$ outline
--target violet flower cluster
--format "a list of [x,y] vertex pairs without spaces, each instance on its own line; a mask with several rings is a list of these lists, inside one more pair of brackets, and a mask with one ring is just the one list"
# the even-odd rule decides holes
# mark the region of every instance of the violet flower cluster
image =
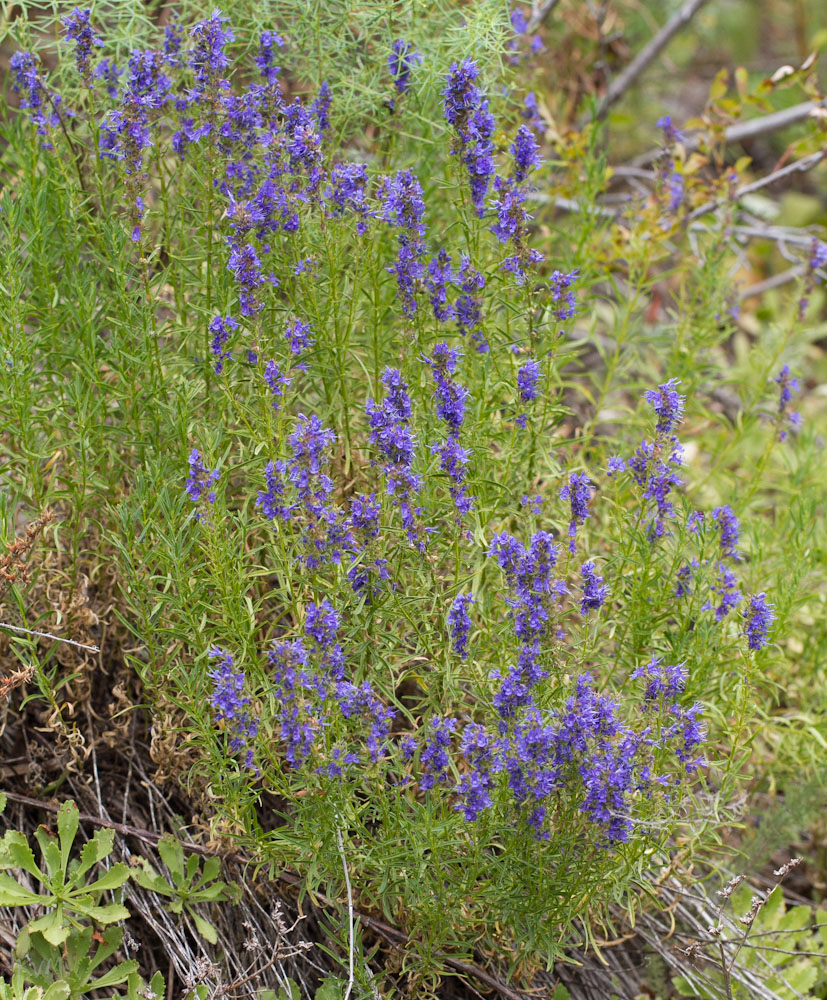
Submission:
[[652,504],[654,509],[650,521],[650,536],[653,541],[666,535],[666,521],[674,515],[674,505],[670,497],[671,490],[682,482],[676,471],[682,464],[682,448],[672,431],[682,421],[685,398],[677,392],[678,380],[671,379],[654,390],[648,390],[645,395],[646,400],[653,408],[657,417],[654,440],[650,443],[644,439],[628,465],[644,499]]
[[[399,95],[404,94],[410,86],[410,76],[414,66],[421,64],[422,60],[421,54],[415,50],[412,44],[399,38],[392,45],[391,53],[388,58],[388,67],[394,82],[395,89]],[[396,106],[391,100],[391,111]]]
[[219,647],[215,647],[210,650],[210,657],[217,662],[209,674],[212,684],[211,702],[217,722],[222,724],[229,737],[229,749],[232,754],[243,753],[243,767],[248,770],[254,770],[254,749],[253,744],[258,734],[259,722],[250,712],[251,698],[243,694],[245,683],[244,671],[235,667],[232,655]]
[[386,368],[381,380],[387,392],[381,405],[369,398],[366,408],[370,429],[370,441],[380,453],[387,494],[399,511],[409,542],[421,552],[425,550],[428,533],[421,520],[425,510],[417,502],[422,486],[421,477],[412,470],[417,438],[410,427],[411,405],[407,384],[397,369]]
[[764,593],[751,595],[743,612],[743,634],[747,637],[749,649],[753,651],[759,651],[767,645],[770,630],[776,618],[773,605],[769,604]]
[[459,656],[461,660],[466,660],[468,656],[468,640],[472,622],[468,609],[475,602],[472,594],[462,593],[457,595],[452,603],[447,616],[447,622],[454,652]]
[[437,415],[448,425],[448,436],[446,440],[432,445],[431,451],[439,456],[441,470],[446,473],[450,481],[449,491],[454,503],[459,520],[473,509],[474,498],[467,494],[465,483],[470,452],[460,444],[460,430],[465,418],[465,412],[468,390],[453,378],[460,357],[459,352],[443,342],[436,345],[430,358],[422,358],[431,368],[436,388],[435,393]]
[[526,125],[521,125],[510,148],[513,159],[513,172],[509,178],[497,177],[493,185],[497,196],[496,207],[497,221],[490,229],[501,243],[510,245],[515,252],[504,260],[501,267],[514,274],[519,284],[525,283],[528,268],[541,262],[544,255],[527,245],[529,216],[524,207],[529,191],[526,181],[529,174],[540,164],[538,144],[531,129]]
[[657,174],[659,182],[666,194],[668,212],[672,215],[677,214],[685,200],[685,184],[683,175],[677,168],[674,154],[675,146],[684,138],[672,122],[671,116],[666,115],[657,120],[657,127],[662,130],[665,145],[659,161]]
[[[277,708],[276,721],[278,738],[282,741],[286,760],[294,769],[303,766],[314,755],[321,761],[315,770],[332,778],[341,778],[349,767],[380,760],[387,752],[391,724],[395,714],[375,693],[369,680],[357,685],[347,678],[344,653],[337,637],[341,623],[340,615],[327,600],[308,606],[304,628],[305,637],[290,641],[278,640],[267,654]],[[335,743],[326,736],[333,731],[343,733],[343,742]],[[328,745],[320,746],[323,736]]]
[[82,9],[77,8],[62,18],[62,23],[66,30],[66,38],[75,42],[75,58],[78,71],[87,86],[91,86],[91,57],[93,46],[103,46],[103,40],[96,34],[91,24],[91,8]]
[[36,127],[37,134],[42,137],[42,146],[48,150],[54,147],[49,139],[50,129],[59,126],[61,121],[60,114],[61,96],[48,88],[41,77],[38,58],[29,51],[20,50],[14,53],[11,57],[9,66],[15,78],[11,88],[21,95],[21,107],[27,110],[30,119]]
[[193,449],[189,457],[189,475],[185,487],[185,491],[190,500],[200,506],[195,515],[196,520],[204,520],[207,506],[215,503],[217,498],[214,488],[220,477],[220,472],[218,468],[208,470],[198,449]]
[[396,263],[388,267],[388,271],[396,275],[399,296],[403,303],[403,310],[407,316],[413,317],[417,310],[416,289],[424,274],[422,259],[425,252],[424,234],[425,228],[423,221],[425,207],[421,185],[415,175],[408,169],[382,181],[379,194],[382,201],[382,219],[398,230],[398,255]]
[[443,93],[445,118],[455,131],[459,143],[451,152],[458,154],[468,173],[472,203],[478,216],[482,217],[485,210],[485,199],[495,170],[493,161],[495,120],[489,110],[488,101],[476,82],[480,74],[478,66],[469,58],[460,63],[454,63],[450,68]]
[[800,384],[797,378],[793,377],[790,372],[789,366],[785,364],[775,379],[776,383],[779,387],[779,393],[778,408],[776,418],[776,424],[779,440],[784,441],[789,437],[789,428],[798,429],[803,425],[803,419],[800,413],[789,406],[795,393],[800,391]]
[[[349,581],[356,592],[363,590],[372,578],[382,581],[389,579],[386,561],[378,558],[371,565],[366,556],[367,545],[377,536],[380,510],[373,494],[366,496],[358,494],[351,498],[349,512],[333,502],[334,484],[326,470],[330,462],[330,449],[335,441],[335,433],[324,426],[316,415],[299,414],[288,442],[292,454],[288,461],[270,461],[265,468],[266,489],[259,491],[256,503],[267,519],[285,526],[292,524],[297,533],[296,561],[309,570],[316,570],[326,565],[347,565]],[[264,377],[272,393],[274,407],[286,381],[275,362],[269,362]]]

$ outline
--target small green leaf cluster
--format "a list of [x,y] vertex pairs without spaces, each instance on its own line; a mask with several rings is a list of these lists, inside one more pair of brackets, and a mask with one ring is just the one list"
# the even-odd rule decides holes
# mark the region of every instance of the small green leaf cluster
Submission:
[[[0,907],[32,907],[44,913],[30,920],[19,933],[15,948],[15,968],[10,982],[0,979],[0,1000],[78,1000],[94,991],[125,986],[124,1000],[164,995],[163,977],[158,972],[148,984],[141,978],[137,960],[113,961],[124,943],[124,928],[118,925],[131,916],[121,899],[130,880],[163,898],[170,913],[188,913],[200,935],[211,944],[217,942],[217,929],[193,908],[198,904],[238,899],[239,888],[219,881],[221,861],[211,857],[202,865],[195,854],[185,859],[182,845],[169,835],[161,839],[158,852],[170,872],[171,884],[143,857],[136,869],[121,862],[109,863],[114,843],[114,829],[99,828],[77,853],[73,849],[80,819],[76,804],[69,799],[58,809],[56,837],[41,825],[35,833],[41,856],[39,865],[24,833],[8,830],[0,843]],[[0,795],[0,812],[5,804],[5,797]],[[111,892],[116,899],[106,901]]]

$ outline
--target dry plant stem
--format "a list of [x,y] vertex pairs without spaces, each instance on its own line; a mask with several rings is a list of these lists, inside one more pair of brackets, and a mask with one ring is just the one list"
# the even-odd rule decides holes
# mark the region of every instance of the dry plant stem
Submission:
[[[738,189],[735,194],[735,201],[739,200],[745,196],[768,186],[794,173],[805,172],[817,166],[827,155],[826,151],[818,151]],[[691,221],[708,214],[724,203],[726,198],[709,202],[693,210],[687,218]]]
[[[784,129],[806,119],[815,109],[827,106],[827,101],[806,101],[792,107],[731,125],[724,132],[724,140],[726,144],[743,142]],[[662,147],[639,155],[624,165],[631,169],[644,167],[652,163],[662,155]],[[697,137],[689,134],[682,143],[688,152],[695,150],[699,144]]]
[[352,892],[341,829],[337,827],[337,837],[338,847],[343,867],[348,899],[348,985],[345,993],[344,1000],[349,1000],[354,985],[354,914]]
[[763,281],[752,285],[740,291],[738,295],[740,300],[762,296],[766,292],[795,280],[803,276],[807,269],[806,265],[796,265]]
[[689,24],[696,13],[709,0],[688,0],[650,41],[624,70],[614,80],[598,104],[595,117],[599,120],[604,118],[610,107],[617,102],[656,58],[677,33]]
[[558,4],[560,0],[545,0],[545,2],[540,4],[536,8],[529,20],[527,26],[527,33],[535,32],[544,22]]
[[99,646],[85,644],[49,633],[25,628],[2,622],[0,622],[0,627],[28,635],[51,639],[55,641],[65,643],[73,646],[79,648],[94,652],[100,652]]
[[[516,991],[480,967],[440,953],[439,958],[450,968],[464,975],[472,977],[494,990],[507,1000],[527,1000],[533,994]],[[412,945],[411,939],[402,931],[366,914],[360,912],[354,908],[352,912],[354,918],[358,918],[361,924],[379,934],[394,946],[405,950]],[[162,838],[161,834],[81,813],[78,820],[97,826],[110,828],[122,836],[132,836],[148,844],[157,845]],[[205,857],[219,857],[227,861],[232,861],[246,866],[253,863],[253,859],[236,853],[210,850],[200,845],[179,840],[183,849]],[[53,813],[58,813],[59,805],[41,801],[31,797],[8,791],[4,793],[9,800]],[[304,881],[297,875],[285,869],[277,873],[277,879],[293,887],[301,887]],[[312,896],[326,906],[336,906],[335,901],[322,893],[315,892]],[[349,887],[349,875],[346,881]]]

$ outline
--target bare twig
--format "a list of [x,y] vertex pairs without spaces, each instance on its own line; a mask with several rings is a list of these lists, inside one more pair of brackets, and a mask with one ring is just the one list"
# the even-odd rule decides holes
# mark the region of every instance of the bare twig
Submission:
[[738,295],[739,301],[760,296],[766,292],[795,280],[806,273],[807,268],[806,264],[799,264],[762,281],[751,285],[739,291]]
[[338,847],[343,867],[348,900],[348,984],[345,993],[344,1000],[349,1000],[354,984],[354,912],[351,886],[340,826],[336,827]]
[[[740,188],[736,191],[735,196],[736,201],[747,195],[771,185],[780,180],[794,173],[805,172],[814,168],[827,156],[827,151],[819,150]],[[693,210],[688,217],[690,221],[696,219],[713,211],[727,200],[725,199],[718,199],[706,203]]]
[[24,634],[51,639],[55,641],[65,643],[76,647],[95,652],[101,652],[98,646],[84,644],[62,637],[49,633],[30,629],[2,622],[0,622],[0,627]]
[[[783,110],[766,114],[749,120],[737,122],[724,130],[724,141],[727,145],[746,141],[775,132],[804,120],[809,117],[814,109],[827,106],[827,101],[823,100],[818,102],[810,101],[803,102]],[[636,168],[645,167],[657,160],[662,154],[662,148],[655,148],[636,156],[626,164],[627,167]],[[687,151],[692,151],[698,147],[699,141],[697,135],[682,130],[685,139],[682,144]]]
[[629,88],[657,57],[675,35],[689,23],[697,12],[709,0],[687,0],[682,6],[610,85],[606,93],[598,103],[596,111],[596,119],[602,119],[610,108]]
[[547,0],[540,4],[530,18],[527,24],[527,33],[535,32],[543,23],[559,2],[559,0]]

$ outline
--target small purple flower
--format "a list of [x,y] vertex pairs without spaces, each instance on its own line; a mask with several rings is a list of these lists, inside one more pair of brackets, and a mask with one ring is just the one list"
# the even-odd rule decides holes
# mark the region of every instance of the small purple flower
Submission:
[[779,402],[776,422],[779,429],[779,438],[782,442],[788,438],[788,431],[780,426],[785,422],[790,426],[797,429],[803,422],[799,412],[789,408],[794,393],[800,391],[800,384],[797,378],[791,376],[789,366],[785,364],[774,381],[779,385]]
[[497,176],[495,181],[497,221],[490,229],[501,243],[507,244],[511,243],[516,252],[502,263],[501,267],[513,273],[521,285],[525,282],[527,275],[526,267],[540,262],[544,258],[541,253],[527,246],[526,239],[528,234],[527,223],[530,218],[523,206],[527,196],[527,190],[513,178],[505,180]]
[[436,386],[437,415],[446,422],[452,431],[458,432],[464,420],[465,414],[465,404],[469,395],[468,390],[454,381],[451,376],[456,370],[461,353],[444,342],[435,345],[431,358],[422,358],[431,368]]
[[454,279],[450,255],[443,249],[429,262],[425,279],[435,319],[441,322],[453,318],[455,311],[453,306],[447,303],[447,287]]
[[664,115],[657,120],[656,125],[663,133],[665,141],[670,144],[679,142],[683,140],[683,135],[674,125],[670,115]]
[[223,15],[217,8],[210,17],[194,25],[189,32],[195,43],[189,58],[190,67],[194,70],[198,93],[202,93],[209,86],[215,86],[218,82],[221,72],[229,66],[229,58],[225,51],[225,46],[236,38],[231,30],[225,30],[223,26],[229,22],[229,18]]
[[665,700],[674,701],[684,691],[688,675],[683,663],[673,665],[661,666],[663,658],[653,654],[649,663],[634,670],[630,676],[631,679],[646,678],[649,682],[644,697],[647,702],[653,701],[663,696]]
[[676,576],[677,581],[674,592],[675,598],[681,598],[691,593],[693,575],[694,571],[700,566],[697,558],[693,558],[688,565],[687,563],[677,571]]
[[411,318],[417,311],[416,291],[417,285],[424,275],[422,260],[426,246],[421,238],[426,233],[423,221],[425,209],[421,186],[415,175],[409,170],[400,171],[392,178],[385,178],[379,190],[379,196],[382,201],[382,219],[398,229],[398,241],[399,249],[396,263],[386,269],[391,273],[396,273],[398,293],[403,302],[403,311]]
[[821,241],[814,237],[811,244],[806,264],[806,271],[804,284],[798,304],[798,317],[799,321],[803,320],[809,304],[809,297],[813,290],[821,281],[823,276],[822,272],[827,263],[827,243]]
[[216,357],[215,368],[215,374],[221,374],[223,370],[225,361],[232,357],[225,347],[232,334],[238,329],[238,324],[230,315],[225,316],[216,316],[209,325],[209,329],[213,336],[211,343],[211,352]]
[[750,596],[747,606],[742,613],[743,617],[743,634],[747,637],[749,650],[758,651],[766,646],[770,629],[777,617],[774,613],[774,605],[768,604],[765,593],[761,593]]
[[103,46],[103,41],[94,31],[90,23],[91,12],[89,8],[83,9],[77,8],[62,18],[62,23],[66,29],[66,38],[75,42],[75,57],[78,71],[86,84],[90,86],[90,59],[93,46]]
[[425,236],[425,227],[423,221],[425,210],[422,187],[417,178],[410,170],[399,171],[394,177],[384,177],[378,193],[382,203],[382,217],[387,223],[412,235]]
[[[715,621],[722,622],[729,614],[742,600],[742,595],[739,589],[737,577],[731,569],[722,562],[718,564],[716,581],[710,588],[712,593],[717,594],[719,602],[715,610]],[[702,610],[709,610],[714,606],[710,599],[703,605]]]
[[338,217],[350,212],[358,214],[357,232],[362,236],[367,230],[367,219],[373,215],[368,207],[365,190],[368,183],[367,167],[361,163],[336,162],[333,166],[330,175],[330,185],[324,192],[330,206],[331,217]]
[[117,98],[118,94],[118,80],[123,71],[119,69],[113,60],[106,58],[98,63],[93,72],[95,78],[102,81],[106,88],[108,96],[112,98]]
[[38,71],[38,59],[29,51],[17,51],[12,55],[9,65],[15,76],[15,81],[12,86],[13,91],[22,93],[21,107],[29,110],[29,116],[36,127],[37,133],[44,138],[43,147],[51,150],[52,144],[48,141],[49,129],[61,124],[58,109],[61,102],[61,96],[49,90],[44,84]]
[[647,401],[653,408],[658,418],[656,429],[657,434],[668,434],[683,420],[685,397],[681,395],[675,390],[680,381],[673,378],[662,384],[655,390],[647,390],[644,394]]
[[560,489],[560,498],[569,500],[571,518],[569,528],[569,534],[570,538],[569,549],[572,554],[575,550],[575,539],[578,527],[584,524],[589,515],[589,504],[593,486],[586,473],[574,473],[569,477],[569,482]]
[[291,352],[296,355],[300,354],[311,347],[315,342],[314,334],[309,324],[305,323],[298,319],[296,319],[286,325],[285,336],[288,341]]
[[273,87],[282,68],[274,62],[277,56],[276,49],[284,46],[285,42],[283,38],[274,31],[265,30],[261,33],[258,53],[255,58],[255,62],[259,69],[261,74],[266,80],[269,85]]
[[530,172],[540,165],[539,146],[531,129],[526,125],[521,125],[518,130],[515,139],[509,148],[514,158],[514,177],[517,182],[521,182],[525,180]]
[[526,96],[524,100],[523,108],[521,112],[522,117],[526,119],[531,127],[540,135],[544,135],[547,129],[547,127],[541,116],[536,96],[533,92],[529,92]]
[[597,574],[594,562],[590,561],[583,564],[581,571],[583,582],[583,596],[580,603],[581,615],[585,618],[591,610],[597,610],[603,606],[608,595],[608,587],[603,584],[603,577]]
[[543,498],[539,493],[532,498],[526,494],[521,497],[521,507],[531,506],[533,515],[538,517],[542,514]]
[[254,749],[248,745],[257,737],[259,724],[249,710],[252,700],[243,694],[245,675],[243,670],[236,670],[232,655],[218,647],[210,649],[210,657],[217,662],[213,669],[208,672],[213,684],[210,701],[215,713],[216,721],[224,723],[229,737],[229,747],[232,754],[245,751],[244,766],[248,771],[253,769]]
[[173,15],[174,21],[165,25],[164,32],[164,40],[162,48],[163,54],[168,65],[175,67],[179,66],[179,54],[182,46],[183,36],[183,27],[177,22],[178,14],[176,11]]
[[530,402],[536,400],[539,380],[543,377],[540,371],[539,363],[535,360],[531,359],[521,366],[518,372],[517,379],[517,385],[521,401],[526,402]]
[[739,557],[737,550],[739,538],[739,525],[737,517],[730,506],[724,505],[713,510],[712,516],[720,531],[720,542],[723,555],[737,561]]
[[409,542],[421,551],[425,550],[427,534],[420,521],[423,511],[419,505],[412,506],[411,500],[418,495],[422,488],[421,477],[412,471],[412,466],[416,442],[416,437],[410,428],[411,406],[407,385],[398,369],[387,368],[380,379],[386,390],[386,397],[380,405],[370,398],[365,406],[370,425],[370,442],[378,448],[384,460],[383,471],[388,496],[399,509]]
[[[694,534],[699,534],[705,522],[705,515],[703,511],[695,510],[690,513],[686,521],[686,527],[688,531]],[[736,524],[736,535],[737,533],[737,522]]]
[[472,594],[458,594],[452,603],[447,616],[447,621],[452,641],[454,651],[462,660],[466,660],[468,656],[468,639],[472,623],[468,608],[475,600]]
[[451,741],[451,736],[457,725],[457,719],[432,717],[419,759],[420,765],[424,773],[419,786],[424,790],[432,789],[437,783],[444,783],[447,779],[447,769],[450,764],[450,757],[448,751]]
[[608,458],[607,469],[607,475],[610,477],[623,472],[626,470],[626,463],[622,457],[618,456],[612,456]]
[[[213,488],[220,477],[220,472],[218,468],[208,471],[203,462],[199,449],[193,449],[189,457],[189,476],[185,488],[187,494],[194,503],[198,503],[205,499],[208,504],[216,503],[216,494]],[[200,513],[195,516],[200,519]]]
[[477,215],[483,217],[485,210],[485,200],[494,171],[493,152],[494,119],[488,108],[488,101],[475,82],[480,72],[476,64],[469,58],[460,63],[453,63],[446,77],[446,85],[443,92],[445,118],[457,133],[460,143],[459,149],[451,152],[459,152],[460,157],[468,172],[472,199]]
[[576,308],[576,298],[572,289],[579,276],[579,270],[575,269],[567,274],[556,269],[552,274],[549,283],[552,302],[554,303],[553,314],[556,320],[561,322],[574,316]]
[[263,375],[264,380],[270,390],[272,397],[272,406],[275,411],[280,410],[281,400],[285,389],[292,380],[283,373],[277,363],[272,359],[267,362]]
[[528,25],[524,13],[518,6],[512,9],[510,16],[510,20],[512,28],[515,34],[520,35],[525,34],[528,29]]
[[395,88],[399,94],[405,93],[410,86],[410,75],[414,66],[422,62],[422,55],[413,49],[412,44],[399,38],[393,43],[391,53],[388,58],[388,68],[394,80]]
[[316,122],[317,130],[320,135],[324,135],[330,128],[330,120],[329,113],[332,102],[332,95],[328,83],[324,80],[320,86],[319,94],[312,104],[310,110]]
[[462,254],[460,268],[455,277],[456,283],[460,293],[456,301],[456,316],[457,328],[462,336],[470,335],[479,353],[488,353],[489,347],[482,326],[483,321],[480,292],[485,286],[485,278],[481,273],[472,267],[468,255]]

